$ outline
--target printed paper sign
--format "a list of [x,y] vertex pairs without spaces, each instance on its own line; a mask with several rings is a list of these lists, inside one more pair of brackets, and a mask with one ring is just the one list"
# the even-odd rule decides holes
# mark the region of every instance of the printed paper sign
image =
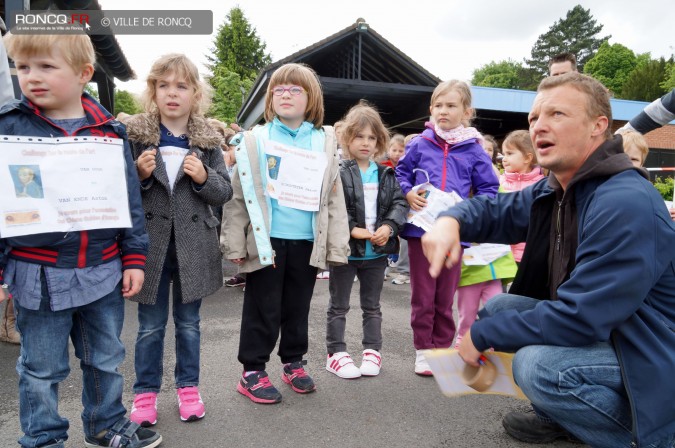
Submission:
[[324,173],[327,166],[327,160],[324,152],[316,152],[293,147],[276,142],[266,141],[264,146],[266,159],[267,195],[277,200],[280,205],[306,211],[318,211],[319,207],[321,190]]
[[366,229],[371,233],[374,234],[377,229],[375,228],[377,219],[377,198],[379,185],[376,183],[367,183],[363,185],[364,198],[365,218]]
[[427,231],[431,230],[439,214],[446,211],[463,200],[456,192],[445,192],[435,187],[428,182],[413,187],[411,190],[424,197],[427,201],[427,205],[423,209],[418,211],[410,210],[408,217],[407,222],[417,226]]
[[484,265],[488,265],[498,259],[511,253],[511,248],[509,245],[484,243],[483,244],[473,245],[469,248],[465,248],[463,252],[462,261],[466,266]]
[[6,136],[0,136],[0,236],[7,237],[53,232],[64,232],[106,228],[131,228],[122,139],[95,137],[71,137],[45,138]]
[[159,148],[166,170],[170,188],[172,191],[178,174],[184,162],[185,157],[190,149],[172,146],[168,146]]
[[[463,374],[466,364],[459,355],[458,351],[454,349],[436,349],[426,351],[425,356],[431,368],[433,375],[443,394],[449,397],[461,395],[480,393],[465,384]],[[512,369],[512,362],[513,354],[498,352],[488,352],[484,354],[497,370],[497,374],[493,384],[489,389],[482,393],[500,395],[506,395],[521,399],[527,399],[513,380]]]

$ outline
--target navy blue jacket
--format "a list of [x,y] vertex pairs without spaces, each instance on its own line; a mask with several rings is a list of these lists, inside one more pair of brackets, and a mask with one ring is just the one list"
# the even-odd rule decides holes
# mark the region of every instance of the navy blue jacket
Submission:
[[[558,300],[543,300],[532,310],[520,313],[512,310],[476,322],[471,329],[471,337],[477,349],[482,351],[491,347],[510,352],[529,345],[581,347],[600,341],[609,341],[616,351],[632,412],[634,440],[640,447],[675,434],[675,275],[675,226],[659,193],[637,170],[629,169],[613,174],[590,176],[568,186],[566,193],[573,192],[578,222],[576,251],[573,268],[557,290]],[[460,223],[462,241],[509,243],[527,234],[526,254],[529,249],[538,256],[525,256],[519,270],[534,273],[531,278],[547,279],[549,230],[556,192],[545,179],[521,191],[497,195],[494,199],[479,197],[462,203],[443,214],[457,218]],[[620,138],[598,149],[614,151],[616,156],[622,151]],[[529,292],[527,281],[517,293],[535,298],[542,290]],[[592,161],[590,157],[587,163],[596,163],[601,170],[607,165],[607,159]]]
[[[117,121],[97,102],[85,92],[81,100],[89,125],[79,129],[71,135],[84,136],[105,136],[124,139],[124,154],[126,165],[126,178],[132,227],[121,229],[114,228],[72,232],[56,232],[6,238],[0,239],[0,273],[7,262],[7,257],[43,265],[65,268],[80,268],[102,264],[122,256],[123,269],[135,268],[144,269],[146,256],[148,249],[148,237],[146,231],[138,177],[127,139],[126,131],[123,125]],[[45,117],[37,107],[24,98],[22,101],[13,101],[0,108],[0,135],[51,137],[68,136],[67,132],[53,123],[49,118]]]

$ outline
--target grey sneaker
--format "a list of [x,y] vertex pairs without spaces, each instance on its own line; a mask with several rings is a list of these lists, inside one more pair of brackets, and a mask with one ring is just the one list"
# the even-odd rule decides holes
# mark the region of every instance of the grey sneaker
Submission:
[[410,282],[410,278],[408,275],[404,274],[399,274],[399,275],[395,277],[392,281],[392,283],[398,285],[409,284]]
[[125,418],[118,420],[113,427],[95,436],[89,436],[85,437],[85,446],[90,448],[101,447],[126,448],[153,448],[159,446],[162,441],[162,437],[153,431],[143,427]]

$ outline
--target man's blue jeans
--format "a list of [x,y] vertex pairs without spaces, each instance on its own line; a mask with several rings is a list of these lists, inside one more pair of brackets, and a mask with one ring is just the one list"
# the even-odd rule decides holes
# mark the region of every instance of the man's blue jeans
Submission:
[[[513,360],[513,373],[515,381],[531,401],[535,411],[544,421],[555,422],[586,443],[594,447],[630,447],[632,439],[632,421],[631,410],[624,386],[616,353],[608,342],[599,342],[585,347],[566,347],[535,345],[523,347],[517,351]],[[531,309],[540,301],[532,298],[506,294],[501,294],[488,301],[479,316],[484,318],[508,309],[523,311]],[[673,447],[674,437],[649,446],[654,447]]]
[[[169,312],[169,302],[170,288],[173,292],[173,316],[175,327],[176,363],[174,374],[176,388],[198,386],[200,367],[200,312],[201,300],[185,304],[182,303],[181,287],[174,243],[172,238],[168,251],[160,281],[156,303],[152,305],[138,304],[139,328],[135,348],[135,363],[136,381],[133,388],[135,394],[151,392],[159,393],[162,384],[164,341]],[[174,281],[171,289],[171,280]]]
[[17,326],[21,334],[21,347],[16,369],[19,375],[19,386],[20,422],[24,436],[19,440],[20,446],[33,448],[50,442],[56,446],[66,439],[69,422],[58,414],[58,386],[70,373],[67,339],[71,339],[83,373],[82,403],[84,408],[81,414],[85,436],[95,435],[113,425],[127,413],[122,403],[123,377],[118,371],[118,365],[124,360],[125,350],[120,338],[124,317],[124,300],[121,294],[121,283],[111,293],[96,301],[87,305],[55,312],[50,309],[50,302],[45,280],[42,281],[42,300],[38,310],[23,309],[16,301]]

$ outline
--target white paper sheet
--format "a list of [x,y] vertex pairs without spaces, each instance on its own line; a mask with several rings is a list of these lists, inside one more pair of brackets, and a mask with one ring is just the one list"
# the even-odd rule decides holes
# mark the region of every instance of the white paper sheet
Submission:
[[465,266],[487,265],[504,256],[508,255],[511,251],[511,247],[509,245],[484,243],[483,244],[473,245],[471,247],[464,249],[462,260]]
[[267,193],[270,197],[278,200],[279,204],[284,206],[307,211],[318,211],[323,178],[327,163],[325,152],[315,152],[293,147],[272,141],[266,141],[264,146],[267,163]]
[[131,228],[122,140],[102,137],[73,137],[43,138],[0,135],[0,236],[7,237],[53,232],[63,232],[107,228]]
[[427,204],[423,209],[418,211],[410,210],[407,221],[408,222],[422,228],[426,231],[430,231],[439,214],[446,211],[451,207],[462,201],[462,198],[455,192],[445,192],[435,187],[431,184],[427,182],[413,187],[412,190],[427,200]]

